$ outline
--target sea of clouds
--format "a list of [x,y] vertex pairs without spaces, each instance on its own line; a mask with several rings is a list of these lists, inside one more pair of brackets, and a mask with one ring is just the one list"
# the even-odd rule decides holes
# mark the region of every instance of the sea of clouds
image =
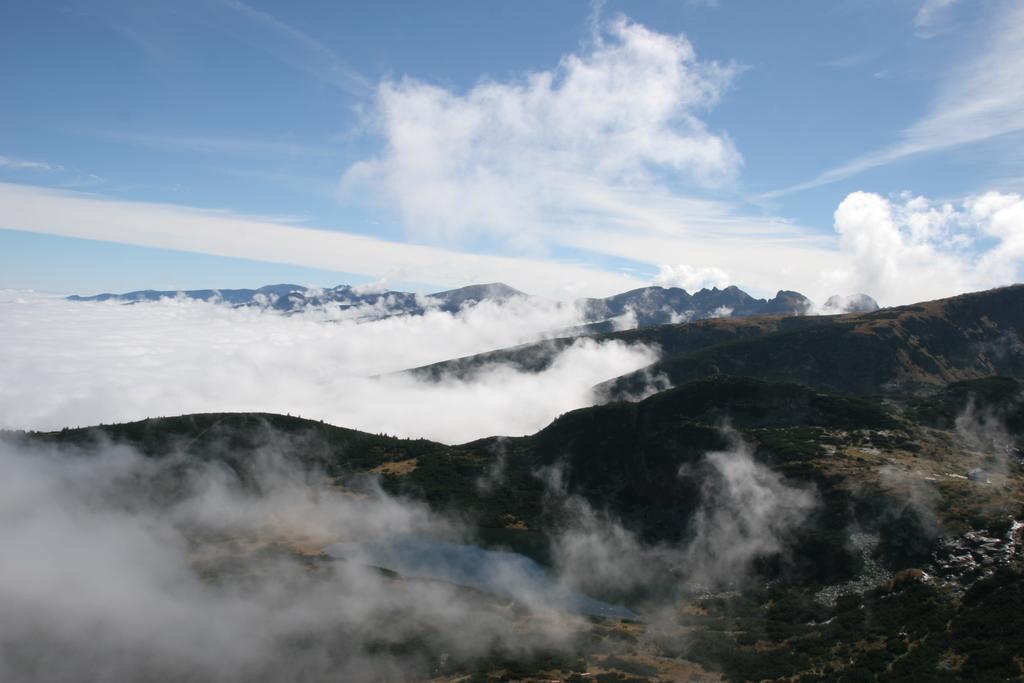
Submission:
[[450,378],[431,383],[399,372],[406,369],[535,340],[582,323],[576,307],[522,298],[503,303],[482,302],[456,315],[435,310],[420,316],[398,316],[364,323],[339,316],[336,311],[315,309],[296,315],[175,298],[148,303],[70,302],[59,297],[20,291],[0,291],[0,428],[48,430],[198,412],[233,411],[288,413],[366,431],[458,443],[493,434],[520,435],[535,432],[561,413],[595,403],[594,385],[653,363],[658,354],[652,348],[609,341],[579,340],[560,353],[550,367],[539,373],[520,372],[505,365],[491,365],[467,379]]

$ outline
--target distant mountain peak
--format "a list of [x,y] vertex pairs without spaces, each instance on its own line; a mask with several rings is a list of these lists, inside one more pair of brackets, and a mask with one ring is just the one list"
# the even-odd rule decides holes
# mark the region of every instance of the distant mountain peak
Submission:
[[475,284],[431,294],[430,296],[436,298],[450,298],[454,296],[462,296],[479,300],[486,299],[505,299],[520,296],[527,296],[526,294],[504,283],[495,282],[493,283]]
[[734,284],[721,289],[715,287],[701,289],[691,295],[683,288],[652,286],[635,289],[602,299],[586,299],[579,302],[586,320],[591,323],[620,320],[638,327],[644,327],[720,317],[742,317],[756,315],[805,315],[813,308],[811,302],[800,293],[781,289],[772,300],[756,299]]

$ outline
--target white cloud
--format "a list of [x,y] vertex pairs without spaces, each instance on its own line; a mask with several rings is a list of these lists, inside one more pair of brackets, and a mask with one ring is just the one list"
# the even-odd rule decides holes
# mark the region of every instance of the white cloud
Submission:
[[679,287],[692,293],[703,288],[718,287],[724,287],[733,283],[728,273],[721,269],[712,267],[698,268],[683,264],[660,266],[658,274],[653,281],[655,285],[666,287]]
[[846,197],[835,212],[835,224],[844,258],[843,266],[825,274],[824,280],[835,292],[867,292],[884,304],[932,299],[969,291],[1011,284],[1020,280],[1024,261],[1024,200],[1020,195],[992,192],[966,199],[958,206],[948,203],[939,204],[905,194],[893,200],[868,192],[854,192]]
[[712,313],[711,318],[727,318],[731,316],[734,309],[724,305],[715,309]]
[[[450,242],[485,237],[519,248],[540,250],[563,247],[650,264],[653,270],[666,263],[686,263],[701,272],[726,271],[759,296],[769,296],[781,288],[800,288],[817,282],[820,269],[836,261],[835,239],[779,218],[745,214],[735,203],[688,195],[686,187],[726,182],[738,171],[743,161],[727,136],[709,129],[699,116],[716,104],[740,68],[700,60],[685,37],[659,34],[624,18],[602,23],[597,12],[589,47],[564,58],[556,68],[508,81],[484,80],[464,93],[409,78],[381,84],[374,118],[384,141],[379,155],[351,166],[341,182],[343,196],[375,197],[397,212],[412,233]],[[708,282],[726,284],[716,273]]]
[[35,171],[50,172],[63,170],[63,166],[40,161],[21,159],[8,156],[0,155],[0,169],[6,169],[18,171]]
[[351,287],[353,292],[358,295],[367,295],[386,292],[389,288],[386,280],[382,279]]
[[[1019,194],[991,192],[966,199],[959,208],[906,197],[893,203],[877,195],[853,193],[837,209],[836,227],[840,240],[791,228],[794,234],[773,234],[769,225],[756,226],[746,236],[726,218],[718,236],[689,236],[668,231],[634,235],[623,231],[581,229],[566,235],[566,244],[582,249],[598,247],[600,251],[640,262],[689,264],[684,266],[662,266],[654,280],[657,284],[706,285],[737,284],[756,296],[771,296],[779,288],[796,289],[821,304],[831,295],[864,292],[891,306],[1016,281],[1021,258]],[[575,265],[535,259],[490,256],[380,240],[355,234],[301,227],[220,212],[165,205],[107,200],[85,195],[0,183],[0,227],[308,266],[343,272],[360,273],[394,282],[432,282],[439,288],[496,280],[504,281],[522,290],[568,300],[584,295],[604,296],[647,284],[641,279]],[[929,275],[948,265],[949,277]],[[896,278],[910,278],[901,286]]]
[[521,373],[500,364],[485,368],[468,380],[448,379],[433,383],[394,373],[407,368],[517,344],[582,322],[575,307],[518,298],[504,304],[482,303],[457,316],[433,310],[422,316],[398,317],[360,324],[314,311],[294,316],[179,299],[144,304],[78,303],[45,296],[8,292],[0,304],[0,328],[5,329],[4,353],[0,360],[0,427],[48,429],[194,412],[243,411],[290,413],[357,429],[456,442],[496,434],[520,435],[535,432],[563,412],[594,403],[593,385],[652,363],[657,355],[649,348],[581,340],[561,353],[549,369],[537,374]]
[[846,295],[839,294],[833,295],[823,303],[817,305],[812,309],[811,314],[825,315],[833,315],[849,313],[857,313],[870,312],[874,307],[877,302],[863,294],[857,293],[856,294]]
[[[864,155],[823,173],[812,180],[763,195],[767,197],[778,196],[822,185],[912,156],[973,143],[1024,130],[1024,41],[1020,41],[1020,26],[1024,24],[1024,4],[1017,2],[1004,2],[1000,11],[994,12],[987,31],[972,54],[963,60],[944,77],[927,114],[902,132],[898,141],[889,147]],[[932,2],[925,6],[942,4]]]
[[349,193],[372,191],[382,200],[397,207],[409,228],[443,236],[486,234],[521,243],[551,240],[550,229],[597,221],[604,224],[632,223],[665,179],[713,186],[734,176],[742,159],[727,136],[710,132],[698,114],[716,103],[737,71],[737,67],[699,60],[685,37],[662,35],[621,17],[606,24],[587,51],[566,56],[555,69],[531,73],[515,83],[484,80],[463,94],[408,77],[379,86],[375,117],[386,146],[378,157],[353,164],[342,178],[342,190]]
[[831,295],[869,294],[883,305],[903,304],[1018,282],[1024,274],[1024,205],[1019,194],[990,192],[966,198],[957,204],[935,202],[905,194],[892,200],[867,192],[854,192],[847,196],[835,211],[835,229],[840,243],[810,237],[724,236],[715,240],[689,239],[581,231],[577,236],[580,245],[600,242],[606,250],[640,260],[657,253],[663,258],[727,266],[727,270],[712,267],[662,266],[654,284],[676,284],[689,289],[725,282],[744,287],[757,296],[771,296],[779,288],[795,288],[822,306]]
[[705,457],[706,475],[702,482],[701,507],[691,522],[694,537],[686,551],[691,579],[712,586],[720,585],[728,578],[742,577],[750,568],[754,559],[782,552],[790,535],[802,525],[818,502],[814,492],[789,484],[777,473],[754,459],[752,447],[737,438],[730,450],[707,453]]
[[[387,241],[351,233],[285,224],[281,221],[167,204],[121,201],[83,194],[0,182],[0,229],[4,228],[297,265],[365,275],[394,283],[423,281],[440,289],[478,282],[503,281],[525,292],[567,300],[583,296],[606,296],[648,284],[648,280],[569,262],[477,254],[437,247]],[[684,198],[664,198],[642,207],[636,194],[617,204],[635,212],[635,223],[649,229],[641,234],[613,228],[577,228],[558,237],[567,246],[651,264],[652,271],[664,263],[688,263],[699,271],[718,266],[739,278],[735,283],[760,296],[772,295],[779,287],[800,289],[812,297],[833,293],[812,291],[821,269],[837,263],[834,239],[775,219],[745,219],[730,212],[724,204]]]
[[542,295],[570,298],[583,294],[607,295],[641,285],[642,280],[573,264],[535,259],[484,255],[405,243],[390,242],[357,234],[287,225],[229,213],[162,204],[108,200],[92,196],[0,182],[0,228],[19,230],[305,266],[340,272],[357,273],[396,282],[422,282],[444,287],[479,282],[503,281],[519,289]]
[[[690,519],[690,540],[685,544],[646,544],[606,510],[598,510],[580,496],[568,494],[563,483],[565,473],[558,468],[543,472],[548,489],[548,506],[561,506],[564,519],[571,520],[552,546],[554,563],[562,581],[573,588],[596,595],[623,595],[640,586],[660,585],[661,604],[647,606],[656,611],[674,604],[664,596],[701,590],[736,588],[749,578],[758,559],[775,555],[786,558],[787,545],[818,503],[815,490],[795,486],[754,458],[754,449],[727,429],[725,433],[732,441],[728,450],[706,453],[701,461],[682,466],[678,477],[700,483],[699,505]],[[679,583],[667,585],[662,577],[668,575],[680,577]]]
[[[291,264],[357,274],[397,283],[422,282],[442,288],[499,279],[527,292],[564,299],[607,295],[644,285],[663,264],[685,264],[693,270],[659,270],[654,281],[687,286],[737,284],[756,296],[770,296],[779,289],[797,289],[820,303],[833,294],[851,294],[858,261],[885,272],[884,259],[869,259],[850,237],[840,251],[836,238],[775,217],[744,215],[737,204],[685,195],[681,187],[729,178],[742,161],[727,137],[707,129],[699,114],[717,101],[738,69],[698,59],[686,38],[659,34],[621,17],[598,25],[589,47],[566,57],[555,68],[506,82],[486,80],[462,93],[408,78],[379,86],[376,114],[385,145],[378,156],[350,167],[343,185],[390,200],[412,228],[434,237],[448,236],[443,247],[385,241],[359,234],[284,225],[282,221],[169,205],[118,201],[33,187],[0,184],[0,227]],[[1003,30],[947,84],[930,115],[908,130],[905,146],[883,151],[880,158],[986,136],[1024,125],[1021,44]],[[538,257],[548,248],[567,248],[583,254],[604,254],[651,266],[637,277]],[[526,249],[530,257],[495,256],[457,251],[449,247],[483,232],[490,247],[503,241]],[[861,279],[867,294],[879,294],[887,304],[906,303],[938,287],[898,289]],[[1007,272],[1014,249],[1005,245],[984,263]],[[1024,17],[1024,9],[1003,11],[1006,27]],[[196,138],[191,144],[247,144],[252,141],[214,141]],[[251,153],[287,152],[272,145],[247,150]],[[966,288],[983,278],[952,279]],[[231,5],[244,15],[250,7]]]
[[[515,82],[484,81],[463,94],[410,79],[380,85],[377,113],[385,144],[378,157],[351,166],[343,184],[362,196],[375,194],[395,205],[411,229],[434,238],[445,235],[444,247],[463,244],[486,232],[489,248],[504,241],[529,258],[483,256],[434,247],[389,242],[335,231],[289,228],[250,218],[173,206],[109,201],[24,187],[0,186],[0,227],[303,265],[401,282],[423,282],[442,287],[499,279],[530,293],[566,298],[603,296],[644,285],[661,264],[687,264],[705,274],[719,268],[757,296],[770,296],[780,288],[799,289],[813,297],[833,294],[806,290],[819,281],[820,270],[836,263],[835,239],[776,217],[745,215],[734,203],[684,195],[687,183],[712,183],[735,174],[742,160],[727,137],[708,130],[699,114],[716,103],[738,68],[699,60],[686,38],[659,34],[623,18],[599,24],[589,47],[565,58],[552,70],[532,73]],[[536,254],[564,247],[583,254],[604,254],[650,266],[649,272],[637,277],[540,259]]]

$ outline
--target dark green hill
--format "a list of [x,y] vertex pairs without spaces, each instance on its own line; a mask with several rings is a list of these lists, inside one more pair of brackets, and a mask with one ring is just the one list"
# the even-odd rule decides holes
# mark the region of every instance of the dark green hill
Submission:
[[[976,497],[977,484],[965,478],[977,455],[959,451],[952,430],[936,436],[934,414],[962,410],[975,395],[968,390],[936,398],[932,405],[920,398],[912,406],[818,392],[796,384],[721,377],[688,383],[639,402],[617,402],[566,413],[536,435],[518,438],[494,437],[456,446],[369,434],[298,418],[260,414],[202,414],[23,436],[36,441],[80,445],[106,440],[132,445],[153,458],[182,452],[198,463],[217,458],[244,476],[247,460],[262,450],[319,469],[340,482],[363,476],[379,478],[388,491],[426,501],[438,509],[452,511],[478,525],[485,540],[507,544],[543,559],[546,534],[564,523],[564,511],[545,503],[549,492],[539,473],[558,465],[566,490],[611,513],[649,542],[685,542],[704,493],[703,455],[734,446],[725,426],[755,447],[755,457],[798,487],[813,487],[823,500],[805,534],[796,540],[803,575],[824,581],[856,572],[857,562],[842,540],[852,526],[879,529],[883,534],[926,533],[905,516],[888,514],[903,507],[904,490],[881,477],[883,468],[916,468],[915,482],[937,473],[955,472],[932,485],[942,502],[937,511],[946,527],[965,529],[1020,506],[1020,481],[1017,475],[1004,487]],[[478,485],[501,461],[500,485],[484,488]],[[914,542],[926,549],[929,537]],[[896,565],[906,558],[891,557]]]
[[[1020,343],[1024,327],[1024,287],[1020,285],[919,304],[881,310],[873,313],[825,318],[815,326],[780,320],[772,333],[681,353],[669,352],[649,370],[666,375],[671,382],[678,383],[720,374],[793,381],[824,390],[862,395],[904,392],[997,374],[1024,378],[1024,346]],[[647,378],[639,374],[609,383],[611,396],[636,390]]]
[[[595,335],[589,337],[596,341],[618,340],[628,343],[639,343],[658,346],[666,357],[690,353],[732,341],[758,337],[784,329],[802,329],[829,323],[826,317],[756,317],[741,319],[715,319]],[[435,363],[405,371],[425,379],[438,380],[446,376],[468,378],[481,368],[496,364],[507,364],[521,371],[538,372],[547,369],[559,353],[576,341],[577,337],[561,337]]]

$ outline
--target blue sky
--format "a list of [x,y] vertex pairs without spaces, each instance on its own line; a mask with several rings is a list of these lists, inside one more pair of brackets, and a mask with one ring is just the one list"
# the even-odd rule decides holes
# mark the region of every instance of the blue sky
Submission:
[[791,287],[815,296],[863,289],[891,303],[1014,281],[1020,278],[1024,173],[1024,52],[1018,43],[1024,3],[993,0],[879,0],[773,3],[732,0],[585,3],[235,2],[229,0],[44,2],[9,0],[0,11],[0,287],[85,292],[142,288],[239,287],[286,281],[323,285],[386,279],[391,287],[432,289],[497,279],[549,296],[604,294],[653,281],[690,287],[734,282],[760,295]]

